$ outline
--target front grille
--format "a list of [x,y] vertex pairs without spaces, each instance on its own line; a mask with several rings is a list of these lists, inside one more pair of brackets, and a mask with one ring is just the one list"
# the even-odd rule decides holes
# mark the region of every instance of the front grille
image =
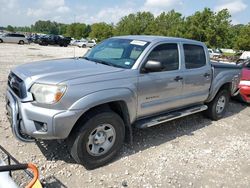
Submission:
[[13,73],[11,72],[8,77],[8,85],[17,96],[22,99],[26,97],[27,96],[26,91],[25,85],[23,80],[21,79]]

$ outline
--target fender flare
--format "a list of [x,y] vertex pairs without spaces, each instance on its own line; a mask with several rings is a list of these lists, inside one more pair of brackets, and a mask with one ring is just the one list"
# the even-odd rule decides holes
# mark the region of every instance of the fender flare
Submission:
[[100,105],[112,102],[121,101],[125,102],[127,106],[130,122],[131,125],[135,120],[137,111],[136,105],[137,107],[137,98],[136,93],[131,90],[127,88],[116,88],[114,89],[110,89],[98,91],[89,94],[84,96],[71,105],[72,106],[68,109],[71,110],[81,110],[83,114],[90,109]]

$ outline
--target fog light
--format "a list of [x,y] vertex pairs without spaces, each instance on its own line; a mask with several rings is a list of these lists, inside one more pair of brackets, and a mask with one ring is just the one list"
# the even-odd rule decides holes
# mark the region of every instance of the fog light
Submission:
[[36,129],[38,130],[36,131],[47,132],[48,131],[48,127],[47,123],[42,122],[34,121]]
[[41,129],[43,132],[47,132],[48,131],[48,127],[46,123],[44,123],[41,128]]

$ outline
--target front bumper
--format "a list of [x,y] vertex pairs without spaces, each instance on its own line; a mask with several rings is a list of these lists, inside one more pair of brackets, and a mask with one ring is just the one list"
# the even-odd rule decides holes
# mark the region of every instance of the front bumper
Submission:
[[6,107],[8,118],[10,121],[13,133],[19,140],[24,141],[32,141],[35,139],[63,139],[67,138],[71,130],[81,115],[81,111],[56,110],[34,106],[31,102],[23,102],[19,101],[17,97],[11,90],[7,90],[6,97]]
[[248,103],[250,103],[250,86],[246,86],[242,85],[244,86],[240,86],[240,93],[242,100]]

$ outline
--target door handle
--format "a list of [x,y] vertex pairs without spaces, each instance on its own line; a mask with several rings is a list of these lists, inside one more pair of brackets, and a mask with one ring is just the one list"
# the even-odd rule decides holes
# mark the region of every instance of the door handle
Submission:
[[205,78],[206,76],[206,78],[210,76],[210,74],[209,73],[205,73],[204,76]]
[[173,79],[176,81],[184,80],[183,79],[183,77],[177,76]]

